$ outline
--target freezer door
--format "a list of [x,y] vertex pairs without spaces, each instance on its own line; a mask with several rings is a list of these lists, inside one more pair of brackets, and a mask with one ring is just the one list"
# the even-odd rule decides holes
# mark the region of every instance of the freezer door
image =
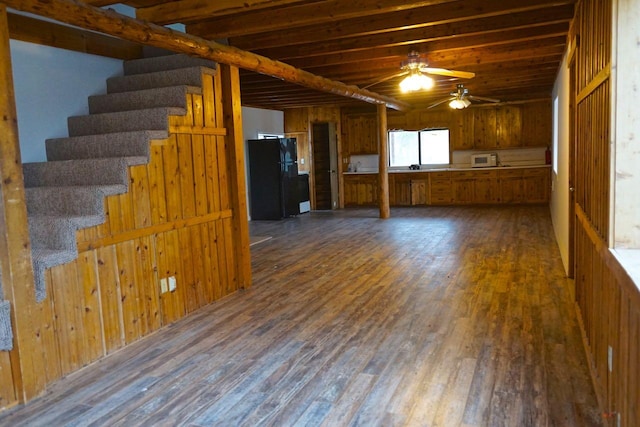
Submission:
[[283,207],[281,177],[281,170],[279,142],[274,140],[248,140],[249,162],[249,184],[251,218],[254,220],[277,220],[283,218]]

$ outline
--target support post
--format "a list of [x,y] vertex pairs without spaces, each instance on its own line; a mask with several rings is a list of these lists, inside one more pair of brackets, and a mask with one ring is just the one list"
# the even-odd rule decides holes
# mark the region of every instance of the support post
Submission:
[[379,170],[378,195],[379,204],[380,218],[385,219],[390,218],[389,190],[388,175],[388,154],[387,119],[386,104],[377,104],[377,111],[378,135]]
[[238,287],[244,289],[250,287],[252,280],[249,229],[246,195],[245,149],[242,125],[241,95],[240,90],[239,71],[237,67],[224,64],[218,64],[222,88],[224,125],[227,130],[227,142],[226,147],[231,177],[231,192],[233,216],[233,228],[236,265],[238,276]]
[[11,367],[15,396],[18,402],[25,402],[41,393],[45,388],[45,366],[39,331],[41,315],[36,305],[35,290],[27,216],[23,175],[17,128],[17,119],[11,62],[7,15],[6,6],[0,2],[0,206],[0,264],[2,271],[4,298],[10,301],[13,333],[13,349],[10,353]]

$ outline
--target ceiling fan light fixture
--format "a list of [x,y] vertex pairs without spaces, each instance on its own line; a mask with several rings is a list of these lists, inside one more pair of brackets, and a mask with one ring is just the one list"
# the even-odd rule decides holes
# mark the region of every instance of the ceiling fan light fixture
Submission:
[[469,106],[472,103],[467,99],[463,99],[457,98],[452,100],[449,104],[450,108],[455,109],[463,109]]
[[402,80],[400,84],[400,88],[403,93],[412,92],[431,89],[434,85],[434,80],[430,77],[421,72],[417,69],[411,69],[410,73]]

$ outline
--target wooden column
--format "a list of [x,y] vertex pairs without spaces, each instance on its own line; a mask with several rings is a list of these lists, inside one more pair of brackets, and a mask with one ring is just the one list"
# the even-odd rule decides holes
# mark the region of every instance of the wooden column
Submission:
[[380,213],[380,218],[385,219],[390,218],[389,190],[388,177],[388,154],[387,119],[386,104],[377,104],[377,111],[378,133],[379,173],[379,181],[378,186],[379,192],[378,196]]
[[241,98],[239,76],[239,71],[237,67],[218,63],[222,87],[224,123],[227,133],[227,153],[229,161],[230,182],[232,202],[234,243],[236,266],[238,273],[238,288],[249,288],[252,282],[251,271],[249,228],[246,195],[245,152],[242,124]]
[[0,3],[0,259],[4,294],[4,298],[11,302],[11,309],[14,343],[10,356],[15,396],[18,401],[24,402],[34,397],[44,390],[46,378],[39,331],[41,315],[36,305],[31,253],[27,219],[24,184],[17,128],[17,119],[12,72],[6,7]]

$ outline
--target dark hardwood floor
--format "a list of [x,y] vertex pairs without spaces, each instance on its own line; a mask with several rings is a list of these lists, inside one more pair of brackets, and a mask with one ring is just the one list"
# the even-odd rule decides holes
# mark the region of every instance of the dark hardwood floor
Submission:
[[569,289],[553,234],[547,206],[506,206],[502,207],[440,207],[393,209],[391,220],[379,220],[377,210],[350,210],[306,214],[284,221],[251,223],[252,234],[273,237],[252,247],[254,282],[253,288],[232,295],[52,385],[44,397],[0,415],[0,425],[18,426],[101,425],[116,426],[150,425],[225,426],[253,425],[464,426],[578,426],[601,425]]

